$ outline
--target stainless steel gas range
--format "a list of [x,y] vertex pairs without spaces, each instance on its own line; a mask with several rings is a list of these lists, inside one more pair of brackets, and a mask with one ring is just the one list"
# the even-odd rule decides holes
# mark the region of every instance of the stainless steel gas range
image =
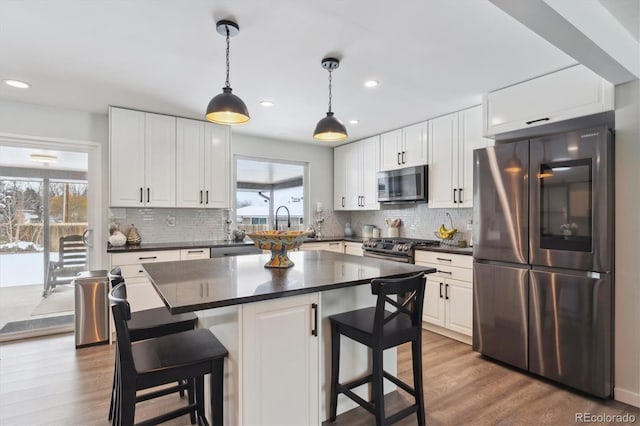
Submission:
[[362,248],[364,256],[387,260],[413,264],[415,259],[415,249],[419,247],[440,247],[440,241],[432,240],[426,240],[403,238],[383,239],[371,239],[363,242]]

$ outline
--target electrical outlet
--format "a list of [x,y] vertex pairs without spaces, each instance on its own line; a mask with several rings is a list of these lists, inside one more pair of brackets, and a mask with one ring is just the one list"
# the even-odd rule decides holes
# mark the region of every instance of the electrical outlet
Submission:
[[166,225],[170,227],[174,227],[176,223],[175,222],[175,216],[167,215],[165,219],[165,221]]

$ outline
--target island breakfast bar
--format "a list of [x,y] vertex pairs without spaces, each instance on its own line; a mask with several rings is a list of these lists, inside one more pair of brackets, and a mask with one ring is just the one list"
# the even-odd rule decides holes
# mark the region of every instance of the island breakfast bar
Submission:
[[[436,269],[423,266],[324,251],[301,251],[288,253],[295,266],[288,269],[269,269],[263,267],[271,256],[266,254],[147,264],[143,266],[151,282],[171,313],[196,312],[199,318],[199,326],[209,328],[228,349],[229,355],[225,368],[225,424],[251,425],[262,424],[319,424],[328,418],[330,334],[327,317],[338,313],[374,305],[376,298],[371,294],[370,281],[375,278],[397,278],[413,275],[419,272],[432,273]],[[341,379],[360,377],[370,370],[368,350],[352,341],[343,341],[341,351]],[[395,349],[385,351],[384,369],[395,375],[397,367]],[[337,412],[343,412],[356,406],[350,399],[340,397]],[[360,396],[368,397],[366,387],[361,387]],[[396,388],[389,383],[386,393]]]

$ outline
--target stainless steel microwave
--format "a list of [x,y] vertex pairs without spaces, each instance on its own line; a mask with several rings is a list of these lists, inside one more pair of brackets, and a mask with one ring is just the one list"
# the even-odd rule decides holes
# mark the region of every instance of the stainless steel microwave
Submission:
[[422,202],[427,202],[427,178],[428,166],[426,165],[412,167],[395,170],[379,172],[377,176],[378,202],[383,203],[399,203]]

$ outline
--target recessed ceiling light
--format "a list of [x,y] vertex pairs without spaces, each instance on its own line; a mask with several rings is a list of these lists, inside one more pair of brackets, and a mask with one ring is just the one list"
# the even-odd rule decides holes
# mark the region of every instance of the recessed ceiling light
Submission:
[[5,79],[4,82],[8,85],[12,87],[17,88],[25,89],[30,87],[31,85],[28,83],[23,81],[10,79]]
[[350,122],[348,123],[353,124],[358,124],[359,122],[359,120],[355,119],[353,119],[348,121]]
[[270,107],[274,106],[274,103],[271,101],[266,100],[262,100],[261,102],[260,100],[260,105],[264,107]]
[[57,161],[57,156],[49,154],[39,154],[35,153],[30,155],[30,159],[33,161],[44,163],[52,163]]
[[376,80],[369,80],[364,82],[365,87],[369,87],[370,88],[375,87],[379,85],[379,82]]

